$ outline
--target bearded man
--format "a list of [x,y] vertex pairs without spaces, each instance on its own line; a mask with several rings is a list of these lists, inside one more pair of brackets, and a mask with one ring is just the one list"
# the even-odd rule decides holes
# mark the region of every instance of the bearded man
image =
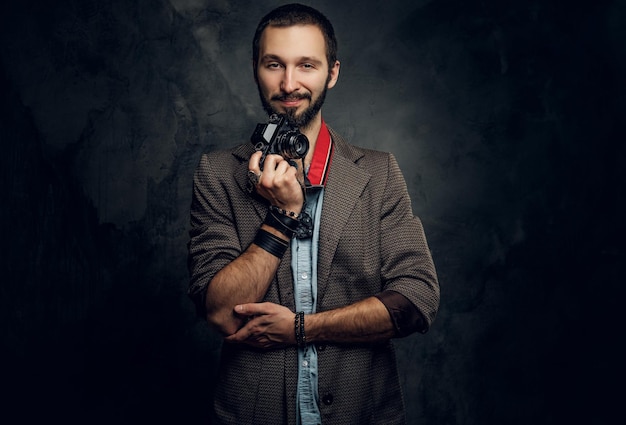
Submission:
[[334,31],[329,19],[313,8],[293,3],[271,11],[260,21],[253,40],[253,71],[263,106],[268,115],[282,117],[309,139],[309,149],[298,159],[256,150],[249,141],[231,149],[204,154],[194,176],[189,252],[190,294],[203,318],[224,336],[219,375],[213,407],[216,424],[403,424],[405,416],[392,339],[429,330],[439,306],[439,285],[420,219],[413,214],[406,185],[394,155],[352,146],[327,125],[321,114],[327,91],[337,84],[340,68]]

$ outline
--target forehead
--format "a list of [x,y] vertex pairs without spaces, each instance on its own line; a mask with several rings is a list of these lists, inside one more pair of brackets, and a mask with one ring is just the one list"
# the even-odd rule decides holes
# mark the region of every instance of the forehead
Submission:
[[313,57],[321,60],[325,58],[326,52],[326,46],[324,37],[319,27],[312,25],[294,25],[296,26],[282,27],[269,26],[263,31],[259,45],[259,58],[269,55],[276,56],[285,59],[300,57]]

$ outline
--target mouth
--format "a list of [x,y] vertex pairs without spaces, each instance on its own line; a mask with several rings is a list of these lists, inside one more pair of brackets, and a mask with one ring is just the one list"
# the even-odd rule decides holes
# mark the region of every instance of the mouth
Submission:
[[288,108],[296,108],[302,103],[302,99],[295,99],[293,100],[283,100],[279,102],[285,107]]
[[283,107],[288,108],[296,108],[302,104],[306,100],[310,100],[310,96],[303,94],[301,95],[289,95],[291,96],[283,95],[279,95],[272,97],[272,101],[278,101]]

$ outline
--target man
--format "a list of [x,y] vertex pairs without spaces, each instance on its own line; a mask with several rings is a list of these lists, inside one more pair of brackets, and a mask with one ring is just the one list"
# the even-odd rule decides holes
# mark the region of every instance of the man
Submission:
[[263,158],[249,141],[229,150],[203,155],[194,178],[189,252],[191,280],[189,294],[196,302],[203,317],[225,336],[214,405],[217,423],[250,424],[404,424],[404,409],[391,338],[427,331],[439,306],[439,286],[420,220],[413,215],[405,182],[393,155],[350,146],[322,120],[321,110],[327,91],[336,85],[340,68],[334,31],[329,21],[315,9],[296,4],[279,7],[261,19],[253,43],[253,69],[263,106],[269,114],[282,114],[290,119],[310,141],[309,151],[303,159],[287,159],[272,153]]

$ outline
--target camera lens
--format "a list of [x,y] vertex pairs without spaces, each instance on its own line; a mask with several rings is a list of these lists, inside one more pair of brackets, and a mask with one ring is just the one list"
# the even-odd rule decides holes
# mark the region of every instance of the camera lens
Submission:
[[309,147],[309,142],[306,136],[299,132],[295,131],[288,131],[282,135],[280,140],[276,142],[279,150],[284,158],[293,159],[299,159],[305,157]]

